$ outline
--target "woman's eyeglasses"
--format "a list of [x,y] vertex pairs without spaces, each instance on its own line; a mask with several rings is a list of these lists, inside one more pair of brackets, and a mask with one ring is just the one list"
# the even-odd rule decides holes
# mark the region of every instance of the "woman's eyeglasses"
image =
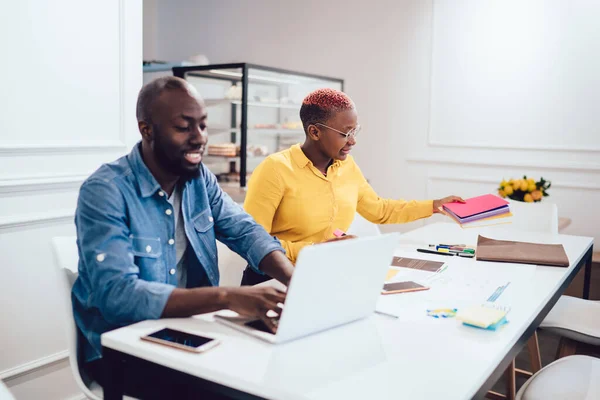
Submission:
[[333,128],[321,123],[316,122],[315,125],[320,125],[324,127],[332,130],[336,132],[345,137],[346,141],[348,141],[351,137],[354,138],[358,135],[361,129],[361,126],[357,124],[356,127],[345,133]]

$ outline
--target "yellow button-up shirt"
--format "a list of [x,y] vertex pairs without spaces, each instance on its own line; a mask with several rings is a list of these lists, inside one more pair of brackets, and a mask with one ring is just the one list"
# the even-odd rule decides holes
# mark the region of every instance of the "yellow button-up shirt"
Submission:
[[334,237],[333,232],[337,229],[345,231],[349,228],[357,211],[366,219],[376,224],[397,223],[404,223],[431,216],[433,211],[433,201],[411,201],[383,199],[378,196],[366,180],[353,158],[349,155],[345,161],[336,160],[329,166],[326,177],[314,166],[297,144],[286,150],[269,156],[255,169],[250,180],[244,206],[245,210],[272,235],[277,237],[281,242],[289,259],[294,263],[299,252],[304,246],[325,241]]

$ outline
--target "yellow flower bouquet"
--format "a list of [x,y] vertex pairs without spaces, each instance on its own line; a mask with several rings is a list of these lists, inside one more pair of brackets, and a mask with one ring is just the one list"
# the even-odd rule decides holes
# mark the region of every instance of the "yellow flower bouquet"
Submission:
[[528,202],[538,202],[542,200],[542,198],[548,196],[547,190],[551,187],[551,182],[547,181],[542,178],[537,182],[532,178],[527,178],[527,176],[523,176],[523,179],[511,179],[508,181],[502,180],[498,189],[498,194],[503,198],[507,197],[514,200]]

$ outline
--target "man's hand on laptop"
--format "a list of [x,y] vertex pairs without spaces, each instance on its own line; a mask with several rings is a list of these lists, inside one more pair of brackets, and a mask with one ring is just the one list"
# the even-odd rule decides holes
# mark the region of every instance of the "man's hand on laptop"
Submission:
[[272,287],[242,287],[228,289],[227,294],[227,308],[241,315],[248,316],[255,316],[261,319],[274,334],[277,328],[276,321],[272,316],[266,314],[271,310],[280,316],[282,309],[279,304],[285,302],[286,293]]

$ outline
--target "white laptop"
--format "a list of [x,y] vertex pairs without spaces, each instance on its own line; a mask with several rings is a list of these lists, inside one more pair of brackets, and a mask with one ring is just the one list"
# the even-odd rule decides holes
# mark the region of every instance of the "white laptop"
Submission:
[[272,334],[260,319],[237,316],[231,316],[221,313],[214,315],[217,321],[272,343],[282,343],[367,317],[374,312],[389,267],[399,240],[399,234],[393,233],[379,236],[353,239],[305,247],[299,254],[293,276],[287,292],[284,309],[277,323],[277,334]]

